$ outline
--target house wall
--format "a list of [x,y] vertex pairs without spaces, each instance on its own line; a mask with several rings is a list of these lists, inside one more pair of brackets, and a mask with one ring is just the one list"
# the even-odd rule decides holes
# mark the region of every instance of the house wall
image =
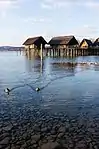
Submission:
[[[41,43],[37,45],[33,44],[31,45],[27,45],[27,47],[25,44],[25,50],[27,54],[28,55],[30,55],[31,52],[31,55],[37,56],[38,54],[40,57],[41,53],[41,49],[40,51],[41,47]],[[45,44],[42,44],[42,48],[44,49],[45,48]],[[27,53],[29,52],[29,54]]]
[[32,49],[36,46],[33,44],[31,46],[30,44],[30,49]]
[[85,41],[81,44],[80,48],[88,48],[88,45],[86,41]]
[[38,47],[36,45],[32,44],[30,45],[25,45],[25,49],[36,49]]
[[28,49],[29,46],[25,45],[25,49]]
[[78,47],[78,45],[52,45],[50,46],[54,49],[60,49],[73,48]]
[[52,49],[62,49],[68,47],[65,45],[51,45]]

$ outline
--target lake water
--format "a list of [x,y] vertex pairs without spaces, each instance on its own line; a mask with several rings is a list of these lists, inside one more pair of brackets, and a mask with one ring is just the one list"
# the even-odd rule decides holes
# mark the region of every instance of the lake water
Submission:
[[[64,113],[73,117],[83,114],[87,114],[89,118],[90,117],[98,117],[99,113],[99,66],[86,64],[81,66],[79,63],[84,62],[88,63],[89,62],[95,62],[99,63],[99,56],[88,56],[72,58],[52,58],[46,57],[41,64],[40,58],[35,57],[28,59],[23,53],[17,52],[0,52],[0,127],[4,121],[6,122],[12,120],[19,119],[19,115],[22,114],[20,119],[23,120],[30,119],[30,113],[34,110],[32,109],[37,109],[37,111],[42,110],[46,112],[57,114],[58,113]],[[8,87],[12,90],[8,96],[3,90]],[[77,63],[77,65],[69,66],[68,67],[67,62]],[[38,92],[34,91],[38,86],[41,90]]]
[[[16,101],[20,103],[18,104],[25,103],[23,104],[30,102],[31,105],[39,106],[40,108],[44,108],[54,110],[64,110],[69,109],[66,107],[70,106],[69,108],[73,106],[75,107],[83,105],[88,106],[89,104],[93,104],[97,106],[98,106],[99,102],[99,70],[99,66],[86,66],[88,65],[80,66],[79,63],[82,62],[99,62],[99,57],[97,56],[89,56],[73,58],[74,59],[66,58],[44,58],[43,63],[42,65],[41,62],[40,58],[34,58],[28,59],[22,52],[21,54],[17,52],[0,52],[0,89],[1,99],[3,100],[7,98],[11,101]],[[68,62],[77,62],[78,64],[77,66],[71,67],[63,65],[61,65],[66,63]],[[8,87],[9,89],[13,89],[8,97],[4,92],[4,89]],[[36,87],[42,88],[41,89],[40,93],[35,91]]]

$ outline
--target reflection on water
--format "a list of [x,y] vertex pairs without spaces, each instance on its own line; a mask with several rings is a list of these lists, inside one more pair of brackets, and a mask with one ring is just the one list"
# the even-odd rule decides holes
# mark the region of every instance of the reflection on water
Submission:
[[[77,57],[72,59],[66,58],[50,58],[44,57],[43,61],[41,61],[40,57],[34,57],[30,56],[30,58],[26,58],[28,57],[22,52],[23,53],[9,52],[2,52],[0,55],[0,61],[1,59],[0,68],[0,94],[3,100],[7,98],[4,94],[3,90],[7,87],[11,89],[13,89],[12,90],[9,96],[9,99],[19,103],[19,105],[21,101],[23,103],[30,102],[32,106],[33,105],[39,106],[39,107],[56,109],[60,107],[64,108],[67,104],[80,104],[83,102],[90,102],[98,103],[99,93],[98,95],[99,88],[99,84],[97,80],[99,80],[99,57],[97,56],[93,56]],[[40,92],[36,92],[35,90],[38,86],[41,89]]]

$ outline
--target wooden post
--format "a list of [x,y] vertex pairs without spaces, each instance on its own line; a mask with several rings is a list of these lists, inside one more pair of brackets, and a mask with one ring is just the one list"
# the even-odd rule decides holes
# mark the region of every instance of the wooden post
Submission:
[[70,58],[71,50],[71,49],[69,49],[69,56]]
[[60,48],[59,51],[59,56],[61,56],[60,53]]
[[59,57],[59,49],[57,49],[57,57]]
[[54,49],[52,49],[53,53],[53,58],[54,56]]
[[55,58],[57,54],[57,49],[55,47]]
[[73,57],[73,53],[74,49],[72,49],[71,54],[72,58]]
[[43,60],[43,47],[41,43],[41,60]]
[[84,49],[82,49],[83,51],[83,57],[84,55]]
[[98,48],[97,50],[97,56],[98,54]]
[[80,55],[79,54],[79,49],[77,49],[77,55],[76,56]]
[[77,47],[75,48],[74,57],[76,57],[77,51]]
[[40,71],[41,69],[41,73],[42,75],[43,65],[43,47],[41,43],[41,67]]
[[56,49],[52,49],[54,50],[54,57],[56,57]]

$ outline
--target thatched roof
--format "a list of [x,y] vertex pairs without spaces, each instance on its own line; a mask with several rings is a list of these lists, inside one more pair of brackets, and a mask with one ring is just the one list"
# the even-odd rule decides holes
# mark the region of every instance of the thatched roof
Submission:
[[41,36],[37,36],[39,37],[28,38],[23,44],[23,45],[27,45],[36,44],[37,42],[38,41],[39,41],[44,44],[48,44],[47,43],[43,37]]
[[93,44],[93,46],[99,46],[99,38],[97,38]]
[[83,39],[81,43],[80,42],[80,46],[84,43],[82,42],[86,42],[90,48],[91,45],[92,47],[93,45],[93,44],[91,40],[87,39]]
[[59,36],[57,37],[53,37],[49,42],[50,45],[69,45],[69,44],[71,40],[74,41],[74,45],[78,44],[78,42],[75,38],[74,36]]

